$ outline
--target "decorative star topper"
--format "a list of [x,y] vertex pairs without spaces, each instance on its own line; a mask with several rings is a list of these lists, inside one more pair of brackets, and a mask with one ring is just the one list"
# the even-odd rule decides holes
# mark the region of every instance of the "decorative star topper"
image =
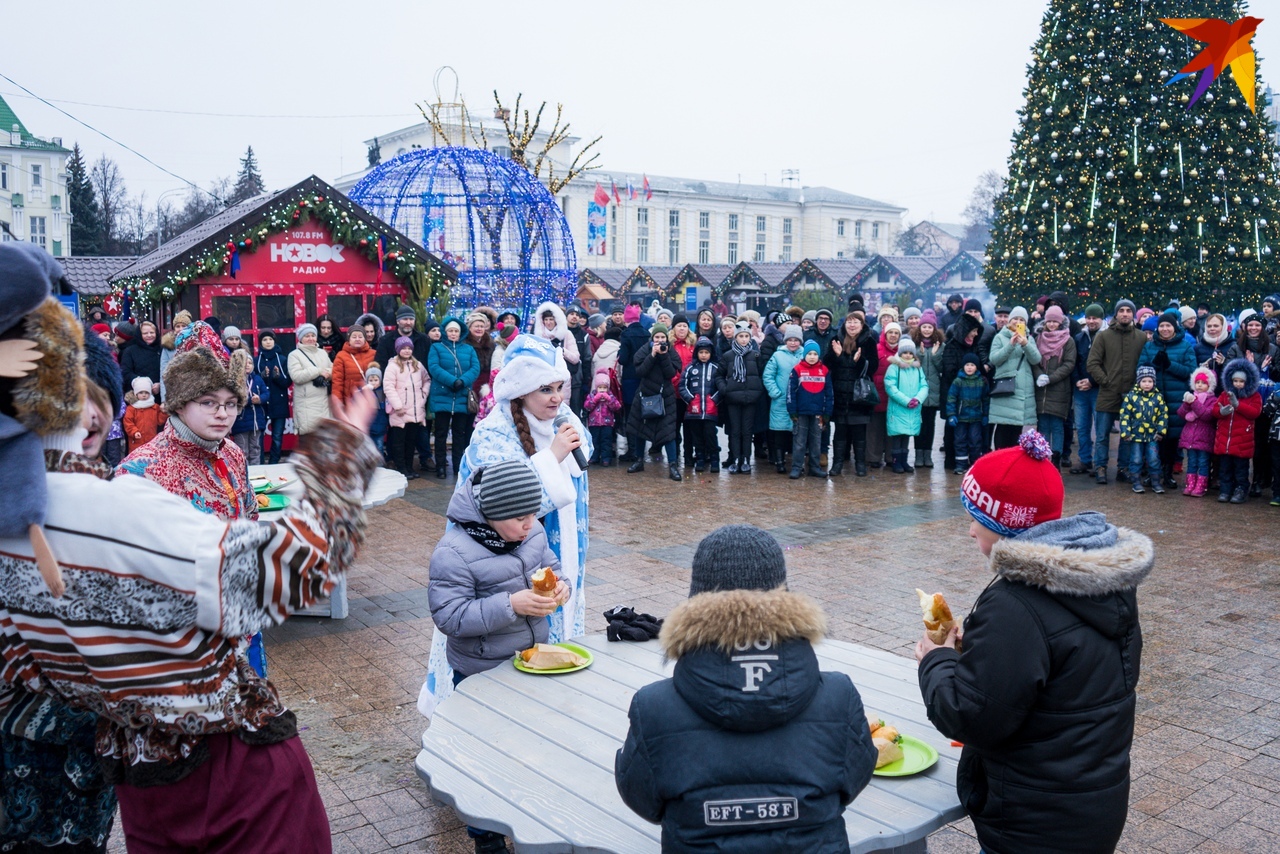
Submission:
[[1163,23],[1206,45],[1181,71],[1167,80],[1165,86],[1191,76],[1197,71],[1201,73],[1196,89],[1188,105],[1188,110],[1199,100],[1213,82],[1227,67],[1231,68],[1236,83],[1250,110],[1255,112],[1255,99],[1256,57],[1250,41],[1262,19],[1246,16],[1230,24],[1220,19],[1208,18],[1161,18]]

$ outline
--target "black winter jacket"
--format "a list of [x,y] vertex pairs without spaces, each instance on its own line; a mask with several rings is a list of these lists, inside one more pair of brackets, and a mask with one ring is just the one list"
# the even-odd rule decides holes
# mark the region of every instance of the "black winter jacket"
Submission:
[[828,328],[825,333],[819,332],[817,326],[812,327],[804,333],[804,341],[813,340],[817,342],[821,349],[821,353],[825,355],[829,348],[831,341],[835,339],[839,331],[833,323]]
[[[651,343],[637,353],[632,360],[638,387],[631,405],[627,426],[627,434],[660,446],[667,442],[677,440],[679,433],[674,380],[679,374],[681,366],[679,356],[668,346],[667,352],[654,356]],[[642,415],[640,397],[661,394],[663,398],[664,414],[659,418],[645,419]]]
[[288,391],[292,384],[287,367],[288,358],[277,347],[270,350],[261,349],[255,361],[255,369],[269,387],[271,393],[267,405],[267,415],[271,420],[287,419],[289,412]]
[[720,366],[712,359],[704,363],[698,360],[695,354],[695,359],[683,372],[679,389],[681,396],[687,404],[685,419],[714,420],[718,416],[719,382]]
[[731,347],[720,359],[721,373],[719,377],[722,407],[725,403],[745,405],[755,402],[766,394],[762,376],[763,364],[760,360],[758,351],[753,348],[744,355],[745,381],[739,382],[733,378],[735,355]]
[[1109,525],[1101,514],[1088,512],[1035,526],[1015,539],[1000,540],[992,549],[990,563],[997,577],[978,599],[964,625],[963,654],[944,647],[929,652],[920,663],[919,682],[929,717],[942,734],[964,743],[957,776],[958,798],[974,823],[982,849],[990,854],[1021,852],[1106,852],[1115,848],[1127,818],[1131,748],[1142,642],[1135,589],[1150,571],[1154,558],[1152,541],[1139,533]]
[[1097,385],[1088,374],[1086,367],[1090,348],[1097,333],[1091,333],[1086,326],[1077,334],[1073,335],[1073,340],[1076,346],[1077,359],[1071,378],[1072,391],[1075,392],[1075,383],[1088,378],[1096,389]]
[[[394,326],[387,329],[379,340],[376,350],[375,359],[384,372],[390,363],[397,355],[395,348],[395,342],[401,335]],[[429,356],[429,350],[432,343],[428,335],[415,329],[407,336],[413,341],[413,356],[425,367]]]
[[148,377],[153,384],[160,382],[160,367],[161,345],[158,339],[150,345],[144,343],[139,335],[138,340],[124,350],[120,360],[123,390],[129,393],[133,380],[139,376]]
[[[812,645],[822,636],[826,622],[819,607],[805,597],[782,590],[765,592],[736,590],[700,594],[679,605],[667,620],[660,638],[668,657],[676,659],[673,677],[642,687],[632,699],[628,737],[615,762],[615,777],[622,800],[642,818],[662,825],[662,851],[835,854],[850,851],[843,810],[868,783],[876,760],[860,696],[846,674],[819,671]],[[748,654],[761,664],[753,667],[737,658]]]
[[622,370],[620,378],[623,381],[633,381],[637,379],[636,369],[638,365],[637,354],[648,350],[651,345],[650,336],[639,321],[627,325],[623,330],[619,339],[620,343],[618,362]]
[[947,340],[943,351],[940,378],[940,397],[945,399],[951,384],[962,369],[965,355],[971,352],[979,356],[980,370],[986,356],[979,351],[980,343],[983,337],[981,333],[973,345],[966,345],[964,338],[975,328],[985,331],[984,324],[971,316],[962,315],[946,336]]
[[[869,424],[874,407],[853,405],[854,384],[861,376],[873,380],[879,364],[878,350],[875,336],[864,327],[854,348],[843,348],[841,355],[836,355],[833,348],[828,347],[823,356],[823,362],[830,370],[834,396],[833,424]],[[861,349],[860,357],[855,362],[852,352]]]

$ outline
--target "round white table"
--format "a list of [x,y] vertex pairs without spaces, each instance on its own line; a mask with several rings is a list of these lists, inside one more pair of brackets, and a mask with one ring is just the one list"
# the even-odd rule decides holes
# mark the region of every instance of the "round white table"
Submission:
[[[364,496],[363,505],[366,509],[384,504],[395,498],[403,496],[408,482],[402,473],[379,466],[375,471]],[[292,464],[282,463],[273,465],[258,465],[249,467],[249,477],[266,477],[274,481],[281,477],[287,478],[286,484],[274,493],[290,497],[294,502],[303,496],[303,487]],[[328,601],[296,613],[300,616],[318,616],[339,619],[345,618],[348,613],[346,582],[345,578],[336,585]],[[261,512],[259,517],[270,520],[285,511]]]

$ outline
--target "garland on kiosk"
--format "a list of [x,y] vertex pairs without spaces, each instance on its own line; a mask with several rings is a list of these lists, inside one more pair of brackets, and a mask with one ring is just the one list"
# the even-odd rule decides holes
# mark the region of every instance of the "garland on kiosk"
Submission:
[[221,246],[210,247],[197,257],[190,257],[181,266],[159,275],[129,277],[113,282],[113,290],[119,296],[128,300],[134,311],[145,310],[155,303],[173,299],[195,280],[226,274],[233,276],[239,268],[239,253],[254,253],[271,235],[304,225],[314,219],[327,227],[334,241],[359,252],[407,285],[416,302],[431,306],[448,296],[448,280],[432,265],[421,265],[396,242],[387,242],[355,213],[345,209],[335,202],[317,194],[274,206],[266,211],[258,222]]

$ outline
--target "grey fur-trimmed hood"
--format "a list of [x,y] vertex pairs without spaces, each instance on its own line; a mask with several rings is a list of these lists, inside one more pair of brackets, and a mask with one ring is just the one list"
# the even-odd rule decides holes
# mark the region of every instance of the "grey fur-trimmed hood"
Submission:
[[820,606],[807,596],[780,588],[770,591],[737,590],[702,593],[690,598],[676,607],[664,622],[659,639],[667,659],[677,659],[699,648],[714,647],[724,652],[760,641],[769,641],[772,645],[788,639],[804,638],[812,644],[817,642],[826,634],[826,618]]
[[[1000,577],[1044,589],[1053,594],[1080,597],[1102,596],[1136,587],[1148,576],[1154,564],[1154,545],[1148,537],[1127,528],[1115,528],[1116,536],[1113,544],[1094,548],[1073,547],[1050,539],[1002,539],[993,546],[990,558],[991,569]],[[1100,516],[1100,514],[1079,514],[1083,516]],[[1070,520],[1056,520],[1065,523]]]

